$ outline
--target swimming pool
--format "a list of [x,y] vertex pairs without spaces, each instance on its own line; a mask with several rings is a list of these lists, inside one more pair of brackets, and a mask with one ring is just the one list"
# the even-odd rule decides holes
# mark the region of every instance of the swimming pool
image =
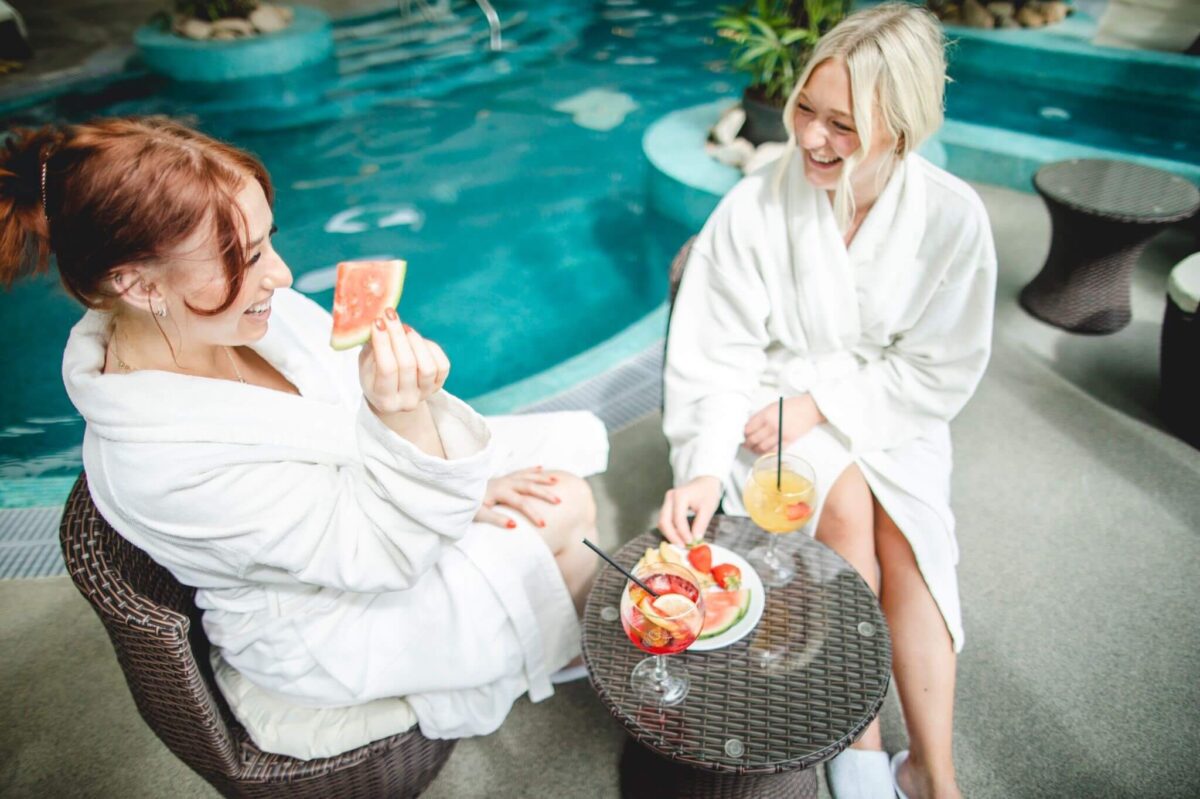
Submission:
[[[126,72],[30,105],[10,104],[4,126],[83,120],[97,115],[163,113],[192,117],[198,127],[261,156],[277,184],[278,248],[297,275],[296,286],[327,307],[332,303],[332,265],[346,257],[405,257],[411,266],[400,313],[424,334],[441,342],[454,362],[448,388],[497,411],[567,386],[552,378],[556,366],[606,341],[656,311],[665,296],[666,260],[687,232],[646,213],[640,140],[647,125],[666,112],[735,92],[740,82],[719,71],[723,51],[711,42],[712,4],[703,0],[607,0],[590,4],[563,0],[511,0],[503,10],[507,50],[496,55],[485,52],[486,29],[473,6],[459,3],[462,25],[419,40],[390,13],[336,22],[337,60],[300,75],[220,88],[174,87],[131,68]],[[82,427],[63,391],[60,375],[61,350],[79,311],[50,278],[22,283],[0,297],[0,317],[9,340],[0,367],[11,379],[0,401],[0,508],[53,502],[79,470]]]

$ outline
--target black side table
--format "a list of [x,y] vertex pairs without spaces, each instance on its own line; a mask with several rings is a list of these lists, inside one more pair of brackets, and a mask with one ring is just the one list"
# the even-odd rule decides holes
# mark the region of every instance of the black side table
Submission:
[[1046,165],[1037,171],[1033,183],[1049,209],[1052,225],[1052,240],[1049,255],[1040,273],[1020,292],[1020,303],[1030,314],[1057,327],[1080,333],[1112,333],[1125,327],[1131,319],[1130,296],[1132,271],[1147,242],[1165,225],[1190,218],[1200,207],[1200,191],[1187,180],[1163,171],[1133,163],[1093,159],[1078,159]]
[[[630,735],[621,763],[622,793],[624,797],[754,799],[817,797],[817,778],[813,767],[846,749],[877,715],[889,686],[892,650],[887,627],[874,595],[850,565],[830,549],[801,532],[782,537],[780,546],[796,555],[798,577],[785,588],[768,590],[763,618],[748,636],[723,650],[679,654],[691,677],[691,690],[680,705],[665,708],[644,704],[629,686],[630,672],[646,655],[629,641],[621,627],[618,606],[626,580],[612,568],[604,568],[589,596],[583,622],[583,650],[592,683],[601,700]],[[767,535],[746,518],[716,516],[706,539],[741,553],[764,541]],[[631,568],[647,547],[661,540],[655,531],[633,539],[614,555],[618,563]]]

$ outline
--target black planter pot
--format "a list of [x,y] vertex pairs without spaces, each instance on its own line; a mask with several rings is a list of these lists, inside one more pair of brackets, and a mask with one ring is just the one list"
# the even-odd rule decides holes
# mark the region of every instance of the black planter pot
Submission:
[[783,111],[781,107],[764,102],[760,95],[747,91],[743,91],[742,105],[746,118],[739,135],[757,146],[767,142],[784,142],[788,138],[783,119]]

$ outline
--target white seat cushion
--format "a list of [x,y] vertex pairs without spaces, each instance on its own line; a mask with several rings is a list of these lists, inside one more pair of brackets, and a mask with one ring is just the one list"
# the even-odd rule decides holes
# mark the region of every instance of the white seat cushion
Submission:
[[1188,314],[1195,314],[1200,304],[1200,253],[1195,253],[1180,261],[1172,270],[1169,276],[1167,289],[1169,298],[1182,310]]
[[210,656],[217,684],[235,716],[258,747],[265,751],[305,760],[335,756],[375,741],[407,731],[416,724],[417,719],[409,703],[401,698],[380,699],[359,705],[337,708],[316,708],[294,705],[256,686],[223,660],[214,649]]

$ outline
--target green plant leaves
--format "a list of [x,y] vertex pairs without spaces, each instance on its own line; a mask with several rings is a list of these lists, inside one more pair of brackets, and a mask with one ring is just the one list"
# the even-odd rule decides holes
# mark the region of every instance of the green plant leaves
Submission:
[[729,42],[731,47],[730,64],[735,70],[750,74],[752,82],[751,88],[758,88],[768,101],[782,102],[790,92],[796,79],[821,35],[843,18],[848,10],[849,0],[805,0],[797,19],[793,19],[791,12],[793,5],[789,0],[757,0],[740,5],[720,8],[721,17],[713,22],[719,37]]

